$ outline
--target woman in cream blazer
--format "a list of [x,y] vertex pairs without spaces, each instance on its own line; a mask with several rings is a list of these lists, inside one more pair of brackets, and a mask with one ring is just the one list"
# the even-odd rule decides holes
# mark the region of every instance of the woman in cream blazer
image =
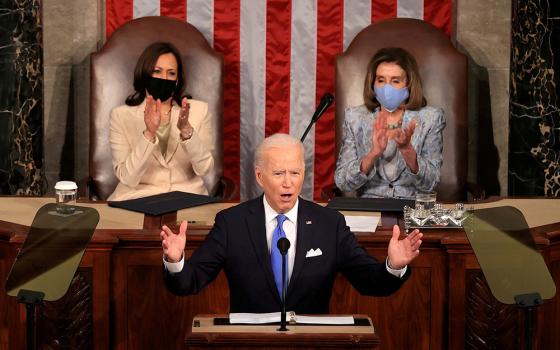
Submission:
[[131,199],[173,191],[181,191],[208,195],[208,188],[214,184],[205,184],[203,177],[213,178],[214,164],[213,153],[213,130],[212,119],[205,102],[184,98],[180,99],[184,84],[182,63],[177,49],[169,43],[156,43],[149,46],[140,57],[135,70],[134,85],[136,92],[127,99],[127,104],[112,109],[110,121],[110,140],[114,173],[119,182],[115,190],[108,199],[112,201]]

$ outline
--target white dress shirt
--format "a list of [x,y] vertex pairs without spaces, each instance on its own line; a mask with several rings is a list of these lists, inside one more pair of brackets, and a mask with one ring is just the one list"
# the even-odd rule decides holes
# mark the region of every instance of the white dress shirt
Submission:
[[[294,207],[284,214],[287,218],[283,224],[283,229],[286,236],[290,243],[290,247],[287,254],[288,272],[288,281],[291,276],[293,269],[295,258],[295,253],[297,237],[297,222],[299,199],[297,199]],[[265,194],[263,200],[265,214],[266,234],[269,255],[271,251],[272,237],[277,225],[277,216],[279,215],[268,203]]]

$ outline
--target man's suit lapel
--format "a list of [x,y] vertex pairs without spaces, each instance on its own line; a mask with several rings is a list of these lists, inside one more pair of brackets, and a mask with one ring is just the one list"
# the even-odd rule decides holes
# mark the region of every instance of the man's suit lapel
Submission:
[[252,201],[246,223],[253,247],[258,258],[266,279],[274,295],[276,295],[279,301],[280,301],[273,275],[268,248],[266,233],[265,217],[264,212],[263,195]]
[[287,299],[295,289],[296,284],[305,262],[307,251],[312,248],[311,245],[314,232],[314,222],[310,212],[307,207],[308,202],[299,198],[297,234],[296,253],[293,270],[292,272],[288,289],[288,294]]

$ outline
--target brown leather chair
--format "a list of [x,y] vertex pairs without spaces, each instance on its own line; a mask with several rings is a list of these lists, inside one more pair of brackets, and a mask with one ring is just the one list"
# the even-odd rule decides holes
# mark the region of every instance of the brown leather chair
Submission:
[[223,77],[224,71],[222,55],[214,51],[200,32],[193,26],[183,21],[164,17],[145,17],[129,22],[116,30],[100,51],[91,55],[91,90],[90,121],[89,198],[105,200],[114,190],[118,182],[113,172],[111,151],[109,139],[110,130],[109,126],[111,108],[124,104],[125,98],[133,92],[133,73],[138,58],[144,49],[150,44],[157,41],[169,42],[175,45],[181,53],[186,75],[186,87],[185,92],[194,98],[208,103],[215,127],[214,141],[216,146],[213,154],[218,175],[216,179],[209,179],[209,183],[216,184],[211,193],[228,198],[235,194],[233,182],[220,179],[223,165],[222,121],[223,103]]
[[447,37],[435,27],[422,20],[399,18],[385,21],[370,25],[359,33],[350,44],[347,50],[336,58],[336,115],[335,113],[337,156],[341,143],[345,107],[363,104],[363,86],[368,63],[377,50],[383,47],[394,46],[401,47],[409,51],[416,59],[420,70],[425,96],[429,105],[443,108],[446,114],[446,127],[444,131],[443,164],[441,172],[441,181],[437,189],[438,200],[453,202],[465,200],[467,192],[467,82],[467,57],[456,50]]

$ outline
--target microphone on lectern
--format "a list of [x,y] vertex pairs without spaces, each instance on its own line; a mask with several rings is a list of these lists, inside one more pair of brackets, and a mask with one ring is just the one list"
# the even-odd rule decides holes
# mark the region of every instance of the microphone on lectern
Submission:
[[310,130],[313,124],[318,121],[321,116],[323,115],[334,100],[334,96],[330,93],[325,93],[327,94],[323,95],[312,117],[310,122],[301,138],[302,143]]

